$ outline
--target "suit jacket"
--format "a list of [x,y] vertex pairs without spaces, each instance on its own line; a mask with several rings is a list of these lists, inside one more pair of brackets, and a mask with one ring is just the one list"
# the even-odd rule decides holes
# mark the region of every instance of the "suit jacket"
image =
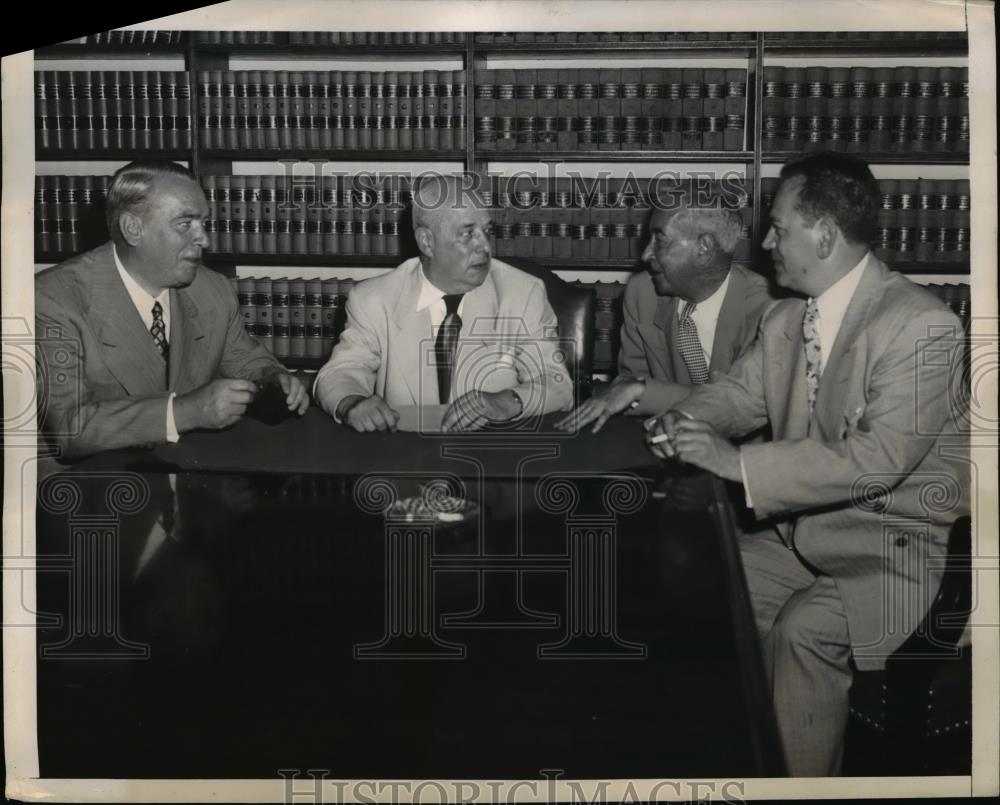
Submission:
[[949,527],[958,516],[968,512],[969,468],[961,374],[961,324],[942,302],[871,256],[826,359],[812,416],[808,414],[802,322],[806,303],[800,299],[783,300],[765,314],[757,341],[729,373],[695,390],[681,408],[733,438],[769,421],[775,434],[772,442],[742,446],[742,457],[755,515],[784,519],[779,529],[785,542],[818,571],[834,578],[845,606],[855,661],[861,669],[878,668],[923,618],[940,582],[941,563],[930,556],[944,557]]
[[260,380],[266,371],[281,367],[268,350],[246,333],[230,283],[217,273],[200,266],[191,285],[170,291],[171,324],[168,378],[164,363],[117,272],[111,242],[36,275],[36,336],[38,345],[39,419],[47,436],[61,448],[65,457],[110,449],[166,442],[166,410],[170,392],[185,394],[220,376]]
[[[673,336],[679,297],[657,295],[649,272],[643,271],[632,276],[627,284],[623,299],[623,319],[618,367],[619,374],[639,375],[669,383],[690,384],[691,379]],[[755,337],[761,316],[772,300],[765,278],[753,272],[735,264],[730,271],[730,281],[720,309],[709,368],[709,372],[725,372],[739,356],[743,354]]]
[[[465,295],[461,316],[463,322],[457,347],[451,400],[471,390],[495,391],[513,388],[524,402],[524,416],[567,409],[572,401],[572,386],[559,349],[556,317],[546,297],[544,282],[495,259],[483,284]],[[333,416],[342,399],[352,395],[380,395],[391,407],[438,404],[438,384],[433,351],[434,339],[428,309],[415,310],[421,287],[421,266],[419,258],[411,258],[389,273],[358,283],[348,297],[346,326],[340,340],[315,382],[315,395],[321,406]]]

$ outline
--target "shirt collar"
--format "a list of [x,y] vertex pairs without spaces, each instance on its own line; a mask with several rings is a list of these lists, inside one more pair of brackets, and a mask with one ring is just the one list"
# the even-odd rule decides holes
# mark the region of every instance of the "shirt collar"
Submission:
[[166,308],[169,303],[169,289],[163,289],[159,295],[154,297],[138,284],[124,267],[117,252],[117,247],[113,244],[113,253],[115,265],[125,287],[136,308],[143,312],[151,311],[154,303],[160,301],[161,307]]
[[822,293],[815,299],[818,312],[821,319],[831,323],[841,321],[858,285],[869,258],[870,250],[861,259],[855,267]]
[[[699,302],[695,303],[696,307],[693,315],[701,317],[706,321],[713,321],[717,318],[718,314],[721,309],[730,280],[732,271],[728,271],[723,281],[713,294],[707,298]],[[685,306],[689,306],[693,303],[685,302]]]

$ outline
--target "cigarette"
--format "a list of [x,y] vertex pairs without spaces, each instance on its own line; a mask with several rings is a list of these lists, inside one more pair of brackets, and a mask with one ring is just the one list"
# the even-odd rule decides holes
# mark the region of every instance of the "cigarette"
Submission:
[[659,444],[665,441],[668,441],[670,437],[666,434],[659,434],[649,439],[651,445]]

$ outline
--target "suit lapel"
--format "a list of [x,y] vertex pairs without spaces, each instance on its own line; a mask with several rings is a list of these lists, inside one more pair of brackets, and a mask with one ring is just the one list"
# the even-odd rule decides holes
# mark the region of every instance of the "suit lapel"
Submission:
[[710,372],[727,371],[731,364],[733,345],[738,342],[740,330],[744,321],[743,307],[746,301],[746,288],[743,276],[735,266],[730,272],[729,283],[718,316],[712,348],[712,355],[709,368]]
[[184,383],[191,374],[193,369],[202,359],[203,351],[198,349],[197,342],[205,337],[197,305],[185,290],[170,290],[171,317],[169,359],[169,389],[176,390],[185,387]]
[[399,293],[392,307],[392,326],[395,330],[392,341],[399,345],[398,354],[413,354],[411,345],[418,345],[418,358],[416,365],[406,365],[399,367],[399,372],[412,396],[412,404],[433,404],[437,402],[437,377],[433,357],[433,336],[428,309],[415,310],[421,287],[420,262],[416,259],[415,265],[402,280],[399,287]]
[[855,374],[856,357],[863,352],[867,336],[866,328],[871,311],[884,292],[882,284],[889,271],[884,265],[871,256],[847,308],[837,336],[826,360],[817,393],[815,416],[821,418],[832,416],[838,419],[828,431],[833,433],[839,424],[839,416],[843,411],[844,395],[850,386],[849,381]]
[[679,297],[669,296],[659,298],[654,324],[662,331],[663,342],[666,348],[663,355],[665,376],[674,378],[677,383],[686,384],[691,383],[691,379],[684,361],[677,348],[676,327],[677,312],[680,301]]
[[805,377],[805,357],[801,324],[806,302],[801,301],[788,309],[783,328],[777,329],[769,339],[768,347],[769,363],[765,380],[769,399],[775,407],[772,423],[775,440],[804,438],[808,435],[809,419]]
[[164,391],[166,387],[164,360],[154,345],[152,339],[119,276],[109,244],[105,255],[95,261],[92,278],[91,317],[96,324],[97,335],[102,347],[103,359],[109,371],[130,395],[136,395]]

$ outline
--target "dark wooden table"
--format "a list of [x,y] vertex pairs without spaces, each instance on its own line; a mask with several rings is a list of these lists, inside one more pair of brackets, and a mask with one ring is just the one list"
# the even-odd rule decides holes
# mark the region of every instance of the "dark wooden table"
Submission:
[[[39,629],[38,742],[42,777],[94,778],[276,778],[282,769],[327,769],[334,778],[532,779],[561,769],[565,778],[774,776],[783,772],[725,488],[716,477],[657,462],[646,452],[638,422],[620,418],[597,435],[557,435],[546,418],[530,431],[443,436],[352,434],[314,410],[304,419],[270,427],[249,420],[224,433],[187,435],[177,446],[100,455],[45,478],[38,489],[39,617],[57,616],[58,624]],[[383,514],[393,499],[424,495],[438,513],[448,509],[443,493],[468,501],[461,520],[403,519]]]

